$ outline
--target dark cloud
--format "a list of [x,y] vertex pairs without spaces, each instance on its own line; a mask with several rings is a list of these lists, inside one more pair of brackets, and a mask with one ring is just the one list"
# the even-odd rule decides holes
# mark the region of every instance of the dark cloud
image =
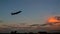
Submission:
[[49,24],[43,24],[39,26],[45,26]]
[[33,25],[29,25],[32,26],[40,26],[40,24],[31,24]]

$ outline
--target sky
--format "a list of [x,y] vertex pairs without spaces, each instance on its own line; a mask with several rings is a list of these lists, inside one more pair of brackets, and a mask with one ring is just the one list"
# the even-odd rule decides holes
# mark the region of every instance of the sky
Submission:
[[[60,0],[0,0],[0,24],[16,24],[14,23],[19,24],[42,24],[46,23],[46,22],[48,18],[48,17],[53,16],[60,15]],[[12,12],[17,12],[21,10],[22,12],[19,14],[15,15],[11,15]]]
[[[41,24],[43,23],[48,19],[46,18],[52,15],[56,15],[59,14],[60,10],[59,11],[60,7],[58,6],[60,6],[59,2],[60,4],[60,0],[0,0],[0,20],[1,20],[5,23],[30,23],[28,24],[37,23]],[[11,13],[13,12],[17,12],[21,10],[23,12],[17,15],[12,16]]]

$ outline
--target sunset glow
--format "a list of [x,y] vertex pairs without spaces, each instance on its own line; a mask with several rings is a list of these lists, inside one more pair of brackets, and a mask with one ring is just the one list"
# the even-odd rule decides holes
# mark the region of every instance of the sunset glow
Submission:
[[48,23],[53,23],[60,22],[59,19],[58,21],[55,17],[51,17],[48,19]]

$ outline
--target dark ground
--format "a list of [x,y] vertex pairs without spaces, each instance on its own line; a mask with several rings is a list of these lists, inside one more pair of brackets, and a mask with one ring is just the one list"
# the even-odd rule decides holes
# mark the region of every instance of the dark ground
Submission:
[[12,31],[9,33],[0,33],[1,34],[60,34],[60,32],[49,33],[45,32],[39,32],[35,33],[31,32],[27,33],[17,33],[17,31]]

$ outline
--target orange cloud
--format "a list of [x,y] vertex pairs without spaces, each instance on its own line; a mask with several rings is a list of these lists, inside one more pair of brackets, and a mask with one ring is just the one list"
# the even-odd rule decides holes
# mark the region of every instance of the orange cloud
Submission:
[[55,23],[60,22],[59,19],[58,21],[55,17],[51,17],[48,19],[48,23]]

